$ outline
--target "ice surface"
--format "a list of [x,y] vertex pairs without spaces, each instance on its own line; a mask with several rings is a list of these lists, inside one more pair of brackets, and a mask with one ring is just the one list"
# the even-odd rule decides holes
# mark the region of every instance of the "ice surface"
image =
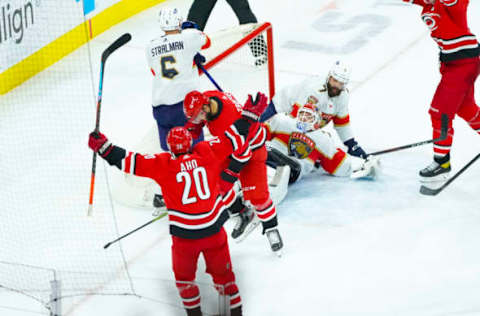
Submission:
[[[291,187],[285,200],[277,209],[285,250],[282,258],[276,258],[269,249],[267,240],[258,230],[242,243],[230,243],[232,259],[246,315],[480,315],[480,180],[480,162],[473,166],[437,197],[420,196],[417,172],[431,161],[431,145],[382,156],[383,173],[377,181],[357,181],[316,174],[310,175]],[[356,138],[366,151],[374,151],[431,138],[431,129],[427,110],[439,78],[436,48],[419,17],[419,9],[391,1],[325,1],[311,0],[295,1],[249,1],[259,20],[273,22],[274,32],[277,89],[313,75],[324,77],[331,62],[340,57],[353,65],[352,95],[350,106],[351,118]],[[143,46],[157,34],[156,14],[161,5],[130,19],[101,35],[91,43],[95,75],[102,49],[118,36],[127,31],[134,37],[130,43],[110,57],[104,85],[102,129],[113,141],[126,147],[134,146],[153,122],[150,105],[150,76],[144,58]],[[150,299],[131,297],[90,297],[70,311],[69,315],[184,315],[173,284],[170,256],[170,242],[166,222],[159,222],[125,239],[123,245],[137,293]],[[452,152],[452,164],[454,172],[480,151],[480,137],[458,118],[454,121],[455,137]],[[140,209],[131,209],[115,204],[120,232],[126,232],[149,220],[150,213]],[[226,1],[218,1],[205,30],[209,32],[238,24]],[[469,13],[471,30],[480,36],[480,3],[471,0]],[[210,277],[204,273],[204,262],[200,259],[197,280],[208,285]],[[186,12],[191,1],[167,1]],[[0,315],[30,315],[24,312],[0,308]],[[0,305],[17,306],[9,293],[8,305],[0,293]],[[23,298],[18,298],[23,306],[27,306]],[[341,33],[334,24],[340,24]],[[40,310],[34,304],[30,309]]]

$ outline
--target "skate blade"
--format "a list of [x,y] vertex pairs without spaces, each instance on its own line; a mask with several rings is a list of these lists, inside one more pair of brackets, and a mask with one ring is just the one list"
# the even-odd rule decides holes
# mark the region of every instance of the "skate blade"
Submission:
[[431,186],[435,186],[435,184],[439,183],[443,184],[444,182],[448,180],[449,176],[448,178],[449,173],[445,173],[432,177],[428,177],[428,178],[420,176],[420,183],[430,184],[428,185]]
[[235,243],[239,243],[246,239],[248,236],[250,234],[258,227],[261,222],[260,221],[256,216],[247,226],[245,229],[244,233],[235,239]]
[[276,251],[273,251],[274,254],[279,258],[281,258],[283,255],[283,246],[282,248]]

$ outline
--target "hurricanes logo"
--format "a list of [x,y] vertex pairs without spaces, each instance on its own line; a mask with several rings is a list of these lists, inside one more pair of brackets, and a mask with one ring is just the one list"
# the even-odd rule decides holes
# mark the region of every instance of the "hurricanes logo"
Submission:
[[431,32],[437,29],[438,27],[436,19],[440,17],[440,15],[435,13],[427,13],[422,15],[422,19],[427,26],[430,30]]
[[293,132],[290,137],[288,147],[289,151],[289,155],[292,155],[299,159],[304,159],[308,157],[315,147],[315,142],[309,138],[309,137],[302,133],[297,132]]

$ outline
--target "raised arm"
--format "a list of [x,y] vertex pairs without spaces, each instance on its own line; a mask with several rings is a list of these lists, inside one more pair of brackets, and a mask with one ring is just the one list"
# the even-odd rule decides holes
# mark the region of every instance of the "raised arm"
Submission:
[[91,149],[96,152],[111,165],[116,167],[126,173],[142,177],[154,178],[154,177],[158,176],[158,170],[163,170],[167,167],[166,163],[170,154],[168,153],[162,153],[153,155],[149,154],[146,155],[134,152],[130,152],[119,146],[112,144],[104,134],[93,132],[89,136],[89,140],[88,144]]

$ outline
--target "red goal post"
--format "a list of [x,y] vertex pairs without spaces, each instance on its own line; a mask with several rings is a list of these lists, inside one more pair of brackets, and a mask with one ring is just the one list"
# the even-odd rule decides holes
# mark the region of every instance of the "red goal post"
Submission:
[[[241,66],[241,72],[249,71],[262,72],[267,84],[261,88],[266,88],[266,91],[261,91],[269,95],[270,100],[274,96],[275,92],[274,58],[273,39],[273,32],[271,23],[267,22],[263,23],[258,23],[246,24],[211,34],[212,43],[211,48],[201,52],[207,57],[207,61],[205,65],[205,69],[214,71],[215,68],[227,64],[236,64]],[[234,54],[241,55],[233,61],[230,60]],[[224,49],[218,49],[225,40],[228,44],[224,45]],[[253,58],[248,58],[247,46]],[[214,54],[208,54],[211,49]],[[230,74],[235,76],[235,73]],[[241,80],[246,78],[239,78]],[[222,86],[221,82],[218,83]]]

